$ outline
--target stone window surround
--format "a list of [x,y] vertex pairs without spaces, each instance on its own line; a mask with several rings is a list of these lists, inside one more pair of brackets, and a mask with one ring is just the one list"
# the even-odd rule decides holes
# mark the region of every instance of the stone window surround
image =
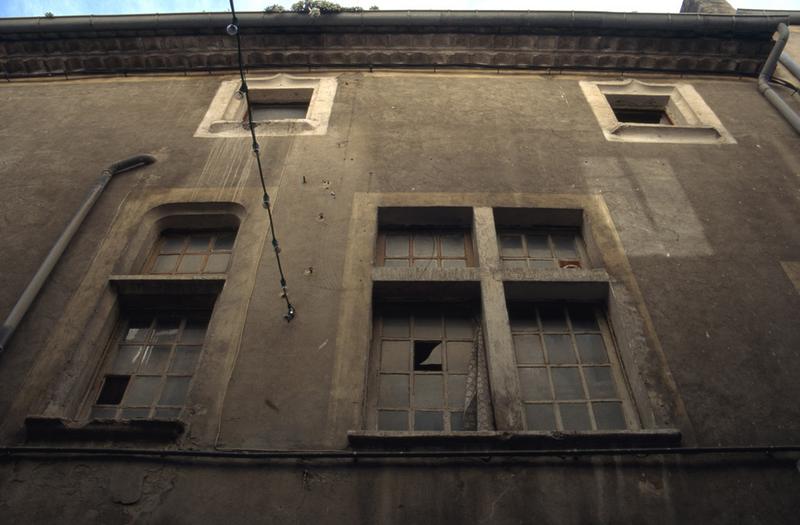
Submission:
[[[247,85],[252,99],[258,98],[259,93],[266,97],[273,90],[284,101],[293,100],[301,94],[313,89],[307,114],[304,119],[288,119],[258,122],[255,129],[257,136],[320,135],[326,134],[338,83],[337,76],[296,76],[282,73],[270,76],[254,76],[247,78]],[[195,132],[194,137],[218,138],[249,137],[251,132],[244,126],[245,106],[245,99],[236,95],[242,81],[238,78],[222,82],[199,126]]]
[[[346,291],[341,305],[329,416],[329,442],[340,447],[345,436],[351,445],[384,446],[392,442],[462,441],[472,436],[492,441],[511,432],[525,440],[554,444],[553,437],[560,432],[525,432],[519,396],[519,388],[507,309],[507,301],[579,299],[605,302],[609,322],[614,326],[618,349],[641,429],[613,432],[581,432],[571,437],[584,445],[612,434],[614,443],[666,438],[673,444],[680,441],[680,432],[669,427],[691,428],[664,359],[645,306],[601,196],[509,194],[359,194],[355,195],[343,285]],[[456,433],[380,432],[365,430],[367,420],[365,390],[372,335],[372,306],[375,295],[380,298],[415,286],[438,285],[456,289],[468,284],[479,286],[496,431]],[[478,256],[478,267],[462,269],[373,268],[374,246],[378,230],[378,210],[387,207],[429,207],[466,206],[473,210],[472,228]],[[583,233],[590,262],[614,273],[596,267],[578,270],[503,269],[500,263],[497,242],[495,216],[498,208],[528,208],[541,211],[582,215]],[[670,402],[665,404],[661,394],[654,394],[650,386],[654,381],[669,392]],[[572,225],[557,219],[557,224]]]
[[[683,83],[647,83],[632,79],[618,81],[580,81],[580,86],[607,140],[621,142],[675,143],[691,144],[733,144],[737,142],[691,84]],[[645,105],[655,104],[663,108],[674,124],[649,124],[621,122],[616,117],[608,100],[607,95],[615,96],[641,97]],[[668,97],[666,104],[661,101]]]
[[[260,209],[260,198],[224,200],[217,190],[171,190],[143,191],[126,200],[68,306],[64,318],[55,326],[36,367],[40,373],[53,378],[48,393],[37,401],[33,399],[25,422],[29,439],[82,439],[86,437],[93,439],[174,440],[187,431],[183,438],[215,442],[217,418],[222,408],[219,395],[232,371],[246,315],[247,303],[236,298],[240,295],[226,290],[236,288],[247,296],[254,286],[257,264],[268,230],[264,214],[247,214],[249,208]],[[102,365],[106,362],[109,344],[122,311],[149,304],[165,294],[172,297],[189,296],[215,307],[208,328],[194,386],[190,392],[180,421],[143,420],[124,425],[87,420],[86,400],[97,393],[92,388]],[[227,275],[131,275],[129,270],[141,270],[163,229],[177,228],[184,229],[237,228],[236,253]],[[202,406],[201,414],[195,414],[194,405]],[[228,280],[232,286],[223,287]]]

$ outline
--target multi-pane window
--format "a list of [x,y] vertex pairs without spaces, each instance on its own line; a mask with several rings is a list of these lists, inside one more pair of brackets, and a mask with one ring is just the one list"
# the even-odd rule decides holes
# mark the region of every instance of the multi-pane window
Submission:
[[628,408],[627,394],[614,349],[601,310],[591,305],[577,304],[547,303],[532,304],[514,304],[510,309],[511,325],[527,430],[612,430],[629,428],[633,417],[626,415]]
[[502,231],[498,233],[500,254],[504,267],[540,268],[544,269],[561,268],[585,268],[587,265],[581,238],[577,230],[568,228],[560,229],[548,228],[550,229],[535,229],[520,231]]
[[157,274],[207,274],[224,273],[228,270],[236,234],[234,231],[204,231],[182,232],[166,231],[162,235],[146,265],[144,273]]
[[465,431],[465,416],[468,376],[475,367],[476,346],[474,320],[468,315],[439,311],[419,313],[384,313],[375,317],[376,337],[377,378],[374,384],[377,391],[372,394],[377,414],[377,429],[393,431]]
[[99,392],[91,407],[91,417],[101,419],[173,419],[178,417],[184,405],[200,356],[208,322],[208,316],[166,314],[133,316],[122,323],[100,384]]
[[474,260],[471,237],[468,231],[462,230],[403,230],[381,232],[378,239],[378,252],[376,262],[378,266],[397,267],[446,268],[462,268],[474,266]]

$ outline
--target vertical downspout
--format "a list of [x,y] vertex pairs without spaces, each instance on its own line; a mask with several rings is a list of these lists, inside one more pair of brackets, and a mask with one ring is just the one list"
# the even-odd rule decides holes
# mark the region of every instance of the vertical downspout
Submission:
[[779,59],[789,37],[789,30],[785,23],[779,23],[777,30],[779,36],[758,78],[758,89],[767,99],[781,114],[795,130],[800,135],[800,117],[772,88],[769,83]]
[[66,248],[87,215],[113,176],[119,173],[155,162],[155,158],[149,155],[138,155],[113,164],[104,170],[88,194],[81,206],[74,215],[53,246],[5,320],[0,328],[0,355],[2,354],[20,322],[25,315]]

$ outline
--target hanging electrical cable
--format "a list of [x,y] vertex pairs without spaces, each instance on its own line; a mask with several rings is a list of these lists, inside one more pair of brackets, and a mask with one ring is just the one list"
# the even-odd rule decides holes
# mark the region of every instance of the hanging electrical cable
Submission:
[[280,278],[281,294],[287,305],[287,312],[284,317],[288,323],[296,316],[296,311],[289,299],[287,285],[280,258],[280,248],[276,237],[270,200],[266,186],[260,156],[260,148],[256,137],[250,101],[243,63],[240,33],[234,5],[234,0],[230,0],[230,5],[232,16],[232,22],[227,27],[227,33],[236,38],[238,63],[241,81],[239,92],[244,96],[249,128],[252,140],[252,149],[255,156],[260,181],[263,192],[263,206],[268,212],[272,242]]

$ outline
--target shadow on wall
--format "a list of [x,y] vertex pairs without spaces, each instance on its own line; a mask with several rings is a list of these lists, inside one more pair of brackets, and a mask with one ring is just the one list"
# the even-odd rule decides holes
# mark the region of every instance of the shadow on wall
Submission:
[[686,194],[667,161],[656,159],[628,159],[622,164],[618,158],[602,157],[585,160],[582,166],[582,175],[590,191],[602,194],[609,206],[610,212],[627,253],[632,256],[664,255],[670,257],[713,256],[713,251],[705,236],[703,228]]

